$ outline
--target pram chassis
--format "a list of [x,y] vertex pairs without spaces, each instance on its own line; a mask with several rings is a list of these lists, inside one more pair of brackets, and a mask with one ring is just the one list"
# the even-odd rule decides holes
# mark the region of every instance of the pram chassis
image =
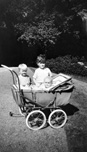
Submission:
[[[8,67],[4,65],[1,66],[9,70],[10,71],[12,76],[13,82],[11,89],[13,97],[17,105],[18,105],[20,114],[26,118],[26,124],[28,128],[35,131],[40,129],[43,128],[46,124],[47,123],[53,128],[58,129],[56,128],[60,128],[64,126],[67,120],[67,114],[61,109],[60,108],[58,105],[56,105],[57,93],[56,91],[52,92],[46,91],[39,91],[39,92],[43,93],[45,92],[47,94],[51,93],[53,94],[53,98],[51,102],[50,101],[47,105],[43,106],[40,102],[39,104],[36,100],[36,97],[38,93],[38,91],[30,91],[29,90],[27,94],[31,93],[31,99],[25,96],[24,92],[25,91],[20,88],[20,82],[18,76],[18,75],[13,69]],[[50,115],[49,113],[48,119],[45,114],[45,112],[44,114],[45,109],[49,109],[50,111]],[[16,84],[16,79],[18,82],[18,87]],[[73,88],[72,86],[71,89]],[[11,116],[11,111],[10,114]]]

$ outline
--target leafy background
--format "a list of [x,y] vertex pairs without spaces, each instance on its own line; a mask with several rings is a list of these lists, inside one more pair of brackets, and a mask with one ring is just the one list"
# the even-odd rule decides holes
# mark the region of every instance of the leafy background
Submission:
[[87,23],[86,19],[87,9],[87,1],[85,0],[37,0],[8,0],[0,1],[1,5],[0,6],[0,56],[0,62],[12,66],[17,65],[21,62],[24,62],[30,66],[35,66],[35,60],[38,54],[42,53],[46,53],[47,59],[54,59],[60,56],[64,57],[62,56],[70,55],[73,57],[77,57],[77,59],[79,55],[79,59],[80,61],[83,56],[86,60],[87,59],[87,55],[86,51],[87,45],[86,40],[87,42]]

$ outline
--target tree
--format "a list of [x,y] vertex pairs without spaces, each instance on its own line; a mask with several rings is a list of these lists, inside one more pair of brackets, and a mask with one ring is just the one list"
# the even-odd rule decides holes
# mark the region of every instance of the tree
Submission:
[[35,18],[32,24],[21,24],[21,25],[19,24],[15,25],[16,30],[20,30],[21,34],[22,33],[18,39],[19,40],[23,40],[27,41],[27,42],[29,46],[32,45],[36,45],[36,44],[40,46],[44,49],[47,50],[48,46],[51,45],[49,46],[55,45],[57,38],[58,37],[59,37],[61,33],[55,25],[54,22],[55,22],[54,18],[55,20],[55,14],[49,15],[47,15],[44,11],[42,12],[41,13],[41,14],[37,16],[35,16]]
[[87,4],[86,0],[37,0],[13,0],[4,14],[5,14],[5,18],[7,18],[13,27],[14,27],[17,38],[20,42],[27,42],[28,47],[34,47],[36,46],[40,48],[45,51],[50,51],[51,55],[55,50],[57,57],[62,52],[63,55],[65,52],[69,54],[74,54],[78,53],[79,49],[83,56],[83,50],[82,45],[83,47],[83,42],[85,43],[84,39],[82,35],[83,35],[81,27],[82,23],[80,15],[80,13],[83,9],[84,7],[86,10],[86,4]]

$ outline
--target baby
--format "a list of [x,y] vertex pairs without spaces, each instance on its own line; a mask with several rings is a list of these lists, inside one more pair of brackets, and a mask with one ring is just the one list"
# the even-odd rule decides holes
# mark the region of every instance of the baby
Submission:
[[38,91],[38,89],[41,90],[50,90],[48,89],[52,86],[53,82],[51,77],[49,76],[48,76],[44,79],[44,83],[42,83],[38,88],[36,85]]
[[52,83],[52,78],[49,76],[47,76],[44,80],[44,87],[47,88],[51,87],[53,82]]
[[[28,69],[26,64],[20,64],[18,67],[19,71],[19,75],[18,76],[20,84],[20,87],[29,87],[31,82],[30,78],[27,74],[27,71]],[[18,82],[17,83],[18,85]]]

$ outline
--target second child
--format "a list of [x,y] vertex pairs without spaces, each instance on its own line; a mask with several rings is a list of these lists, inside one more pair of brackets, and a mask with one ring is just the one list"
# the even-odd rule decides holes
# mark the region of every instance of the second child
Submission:
[[36,64],[37,62],[38,67],[35,71],[34,75],[33,76],[33,80],[36,86],[38,86],[38,87],[44,83],[44,79],[49,76],[50,77],[52,77],[52,73],[49,68],[45,67],[46,61],[46,59],[44,55],[39,55],[37,58]]

